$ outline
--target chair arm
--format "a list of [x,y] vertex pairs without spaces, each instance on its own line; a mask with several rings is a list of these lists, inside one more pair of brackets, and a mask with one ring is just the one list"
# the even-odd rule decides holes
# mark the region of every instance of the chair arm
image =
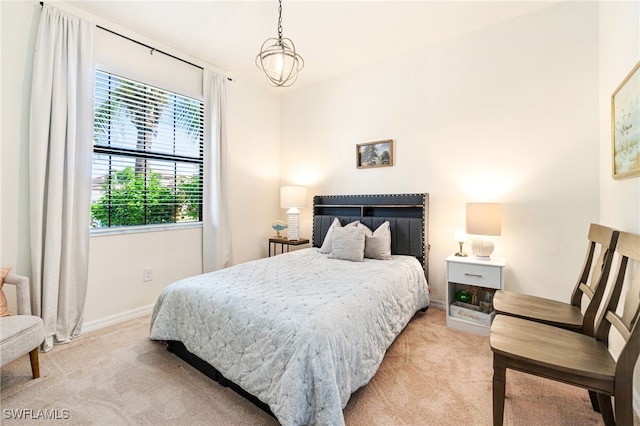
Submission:
[[17,315],[31,315],[30,295],[29,284],[29,277],[13,274],[9,274],[4,280],[4,284],[11,284],[16,286],[17,304]]

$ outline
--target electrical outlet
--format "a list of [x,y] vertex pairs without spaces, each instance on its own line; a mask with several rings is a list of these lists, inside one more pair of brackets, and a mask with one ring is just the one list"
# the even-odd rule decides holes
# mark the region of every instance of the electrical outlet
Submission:
[[153,268],[149,267],[147,267],[143,269],[143,281],[152,281],[153,279]]

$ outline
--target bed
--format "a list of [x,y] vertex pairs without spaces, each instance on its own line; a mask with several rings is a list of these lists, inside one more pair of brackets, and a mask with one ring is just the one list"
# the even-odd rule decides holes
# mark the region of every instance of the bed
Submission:
[[[225,386],[229,386],[275,416],[282,425],[306,424],[333,425],[344,424],[342,412],[353,392],[368,383],[378,369],[388,347],[416,313],[428,307],[428,194],[397,194],[391,195],[314,196],[312,247],[246,263],[175,282],[163,291],[155,305],[151,323],[150,338],[167,342],[168,349]],[[367,250],[388,236],[389,229],[391,255],[382,260],[367,258],[350,261],[340,257],[346,248],[347,258],[359,250],[365,240]],[[326,253],[328,241],[335,244]],[[358,245],[354,251],[351,245],[355,240]]]

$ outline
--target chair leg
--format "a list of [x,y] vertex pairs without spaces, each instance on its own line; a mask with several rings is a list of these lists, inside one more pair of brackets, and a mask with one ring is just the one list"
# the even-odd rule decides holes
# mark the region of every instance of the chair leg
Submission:
[[615,423],[618,425],[633,425],[634,422],[633,417],[633,409],[632,402],[633,394],[632,381],[630,380],[624,384],[622,380],[616,380],[615,391]]
[[[597,398],[599,406],[601,410],[602,417],[605,425],[610,426],[615,426],[616,422],[614,418],[614,415],[610,396],[599,393],[597,393]],[[626,423],[618,423],[621,425],[628,424]]]
[[493,426],[502,426],[504,418],[505,389],[506,385],[506,357],[494,353],[494,361],[493,390]]
[[590,400],[592,405],[593,410],[599,413],[601,412],[598,401],[597,397],[597,393],[593,391],[590,390],[588,391]]
[[36,348],[32,350],[29,354],[30,358],[32,373],[34,379],[39,378],[40,376],[39,364],[39,360],[38,355],[39,349],[37,346]]

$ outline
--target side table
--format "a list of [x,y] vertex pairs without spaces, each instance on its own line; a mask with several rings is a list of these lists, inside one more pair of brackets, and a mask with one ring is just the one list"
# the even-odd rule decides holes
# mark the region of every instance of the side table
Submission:
[[454,296],[458,290],[465,290],[478,291],[484,289],[491,294],[490,299],[491,306],[493,291],[504,289],[504,270],[506,263],[504,258],[493,257],[489,260],[480,260],[473,257],[460,257],[451,255],[446,258],[447,265],[446,276],[446,306],[447,310],[446,317],[446,326],[482,335],[489,335],[492,320],[495,313],[495,309],[489,314],[473,311],[478,307],[463,304],[459,307]]
[[285,246],[286,248],[286,252],[289,252],[290,246],[297,246],[306,244],[310,243],[308,239],[291,240],[284,238],[269,238],[269,257],[271,257],[273,251],[273,255],[277,255],[277,246],[280,245],[280,252],[281,254],[285,252]]

